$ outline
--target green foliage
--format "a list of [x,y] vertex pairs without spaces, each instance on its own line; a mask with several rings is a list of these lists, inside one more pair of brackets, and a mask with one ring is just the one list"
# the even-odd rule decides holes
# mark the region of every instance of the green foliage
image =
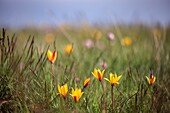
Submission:
[[[114,112],[117,113],[142,112],[146,113],[149,112],[169,112],[170,104],[170,75],[169,77],[170,67],[169,55],[170,53],[170,41],[168,37],[170,36],[169,28],[156,27],[157,33],[154,28],[142,26],[112,26],[114,27],[104,29],[94,28],[93,27],[76,29],[76,28],[69,29],[67,28],[51,30],[55,38],[54,43],[47,44],[42,36],[45,36],[44,31],[33,30],[15,31],[18,36],[23,35],[22,39],[13,34],[12,36],[3,29],[0,38],[0,112],[14,112],[18,113],[23,112],[48,113],[63,113],[67,112],[86,113],[112,112],[111,87],[109,83],[103,79],[102,82],[104,86],[104,92],[100,83],[91,73],[96,68],[102,69],[101,62],[105,61],[107,63],[107,67],[105,71],[104,77],[109,78],[109,72],[116,73],[119,75],[122,74],[119,85],[114,86],[113,90],[114,98]],[[69,88],[69,93],[71,93],[71,87],[76,88],[83,88],[83,82],[88,77],[92,78],[90,84],[83,90],[84,94],[76,104],[72,98],[68,93],[65,101],[58,93],[57,85],[62,85],[67,82]],[[57,60],[54,64],[54,73],[53,73],[51,64],[47,58],[47,49],[57,50]],[[151,86],[148,85],[145,76],[149,76],[149,70],[153,68],[156,78],[156,82]],[[64,53],[64,46],[69,43],[73,43],[74,49],[73,53],[69,56]],[[124,46],[121,44],[121,40],[128,35],[132,40],[132,45],[128,46]],[[102,33],[101,39],[94,39],[91,34],[96,30]],[[90,48],[86,48],[83,42],[87,39],[91,39],[94,45]],[[106,35],[111,30],[115,36],[115,40],[108,40]]]

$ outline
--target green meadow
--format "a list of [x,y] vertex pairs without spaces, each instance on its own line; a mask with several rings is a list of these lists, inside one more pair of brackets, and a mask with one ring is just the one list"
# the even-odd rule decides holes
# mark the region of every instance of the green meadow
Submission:
[[[0,112],[3,113],[71,113],[152,113],[170,113],[170,31],[170,27],[156,26],[132,25],[119,25],[106,27],[98,26],[88,26],[86,25],[78,27],[66,25],[56,27],[48,28],[33,28],[14,29],[2,28],[0,31]],[[116,74],[121,77],[117,85],[116,83],[111,85],[105,78],[110,79],[110,73]],[[65,97],[58,91],[58,85],[63,87],[64,83],[68,85],[68,93],[65,89],[64,93],[66,93]],[[75,97],[80,93],[75,93],[75,96],[71,96],[73,87],[73,89],[79,88],[83,93],[76,102]],[[47,55],[49,49],[51,52],[56,51],[56,59],[51,63]],[[95,69],[104,70],[101,80],[93,75]],[[146,77],[150,78],[154,77],[157,79],[153,83],[149,84]],[[84,81],[90,77],[89,84],[84,89]],[[65,47],[71,44],[71,50]],[[96,72],[97,76],[99,76],[100,72]]]

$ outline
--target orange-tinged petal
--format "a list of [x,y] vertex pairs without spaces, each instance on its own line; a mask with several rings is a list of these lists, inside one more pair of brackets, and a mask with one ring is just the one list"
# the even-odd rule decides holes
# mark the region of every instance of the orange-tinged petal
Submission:
[[49,50],[48,49],[47,56],[48,58],[51,63],[54,63],[57,57],[57,52],[55,50],[53,53]]
[[156,78],[156,77],[152,75],[150,82],[153,84],[155,82]]
[[73,97],[76,103],[77,101],[78,103],[78,97],[77,96],[73,96]]
[[52,55],[52,62],[53,64],[56,60],[57,56],[57,52],[55,50]]
[[90,82],[90,78],[87,78],[84,82],[84,88],[86,88]]
[[153,84],[156,80],[156,77],[154,77]]
[[151,75],[151,78],[150,78],[146,76],[145,76],[149,84],[150,85],[151,85],[155,82],[156,78],[154,75]]
[[72,87],[72,94],[69,94],[74,98],[75,102],[79,102],[78,101],[81,97],[84,92],[81,92],[81,89],[77,88],[74,90]]
[[98,70],[97,74],[99,82],[100,81],[102,80],[102,76],[100,72]]
[[94,72],[92,72],[93,76],[99,80],[100,81],[101,81],[104,74],[104,70],[105,71],[104,69],[102,72],[98,69],[97,70],[95,67]]

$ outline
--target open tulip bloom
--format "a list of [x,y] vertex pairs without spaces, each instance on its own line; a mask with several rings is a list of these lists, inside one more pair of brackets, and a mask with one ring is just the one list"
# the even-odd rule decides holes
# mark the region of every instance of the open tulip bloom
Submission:
[[81,97],[82,96],[84,92],[82,92],[80,88],[76,88],[75,91],[72,87],[72,94],[70,94],[73,98],[75,101],[76,102],[78,102]]
[[58,84],[58,90],[59,92],[63,97],[65,99],[68,92],[68,85],[66,84],[62,86],[59,86]]
[[156,78],[154,75],[150,75],[152,76],[150,78],[146,76],[147,82],[148,80],[149,85],[151,85],[155,82]]
[[101,71],[101,70],[95,68],[94,71],[93,73],[92,71],[93,76],[99,80],[100,81],[101,81],[104,74],[104,71],[106,70]]
[[54,64],[55,61],[57,57],[57,53],[55,49],[54,52],[52,52],[49,50],[48,49],[47,56],[48,58],[51,63]]
[[118,82],[122,76],[123,75],[117,76],[116,72],[115,74],[110,73],[110,80],[107,78],[103,78],[106,80],[109,82],[110,82],[111,86],[113,86],[117,84],[119,84],[119,82]]

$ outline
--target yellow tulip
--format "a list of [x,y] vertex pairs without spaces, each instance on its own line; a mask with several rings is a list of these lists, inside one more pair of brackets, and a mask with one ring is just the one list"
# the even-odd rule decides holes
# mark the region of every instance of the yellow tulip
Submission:
[[126,37],[122,39],[121,44],[125,46],[129,46],[133,43],[132,42],[131,38],[127,37]]
[[94,71],[93,73],[92,71],[93,76],[99,80],[100,81],[101,81],[105,70],[101,71],[100,70],[95,68]]
[[84,92],[82,92],[80,88],[76,88],[75,91],[72,87],[72,94],[70,94],[73,98],[75,101],[76,102],[78,102],[81,97],[82,96]]
[[73,44],[69,44],[65,46],[64,49],[65,53],[68,55],[70,55],[73,51]]
[[154,75],[150,75],[152,76],[150,78],[146,76],[145,76],[149,84],[150,85],[151,85],[155,82],[156,78]]
[[48,49],[47,56],[49,60],[52,64],[54,63],[57,57],[57,53],[55,49],[54,52],[52,52],[49,50]]
[[63,97],[65,99],[68,92],[68,85],[66,84],[62,86],[59,86],[58,84],[58,90],[59,92]]
[[90,78],[87,78],[84,82],[84,88],[86,88],[90,82]]
[[123,75],[117,76],[116,72],[115,74],[110,73],[110,80],[107,78],[103,78],[106,80],[109,82],[110,82],[111,86],[113,86],[117,84],[119,84],[119,82],[118,82],[122,76]]

